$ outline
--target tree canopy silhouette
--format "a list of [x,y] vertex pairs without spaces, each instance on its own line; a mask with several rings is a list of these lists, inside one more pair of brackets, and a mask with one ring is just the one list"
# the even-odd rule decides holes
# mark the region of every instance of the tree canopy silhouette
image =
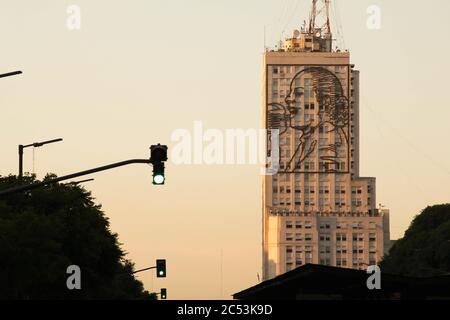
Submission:
[[402,239],[398,240],[391,249],[389,253],[383,260],[380,265],[383,272],[410,276],[423,277],[441,275],[450,273],[450,204],[444,204],[426,207],[420,214],[416,216]]
[[[118,241],[118,235],[111,232],[108,220],[102,211],[100,205],[96,205],[90,192],[74,184],[53,184],[34,190],[0,197],[0,298],[7,299],[155,299],[155,295],[145,291],[141,282],[135,279],[133,273],[133,263],[125,259],[125,254]],[[66,285],[66,280],[70,275],[66,271],[69,265],[78,265],[81,270],[81,290],[69,290]],[[0,177],[0,190],[16,186],[20,183],[16,176]],[[20,184],[38,182],[34,176],[24,176]],[[55,176],[46,176],[47,179]]]

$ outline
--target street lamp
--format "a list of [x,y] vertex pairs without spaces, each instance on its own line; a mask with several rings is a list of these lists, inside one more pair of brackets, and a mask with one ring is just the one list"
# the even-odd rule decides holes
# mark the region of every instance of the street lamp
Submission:
[[35,148],[40,147],[44,145],[62,141],[64,140],[61,138],[58,139],[55,139],[42,142],[36,142],[31,144],[25,145],[20,145],[18,146],[19,160],[19,179],[21,179],[23,175],[23,152],[24,148],[30,147],[34,147]]

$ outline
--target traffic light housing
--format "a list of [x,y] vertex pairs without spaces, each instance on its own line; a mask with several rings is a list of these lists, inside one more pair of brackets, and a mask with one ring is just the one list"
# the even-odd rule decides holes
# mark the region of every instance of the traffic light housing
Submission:
[[167,289],[165,288],[161,288],[161,290],[160,294],[161,300],[166,300],[167,298]]
[[167,146],[159,144],[157,145],[152,145],[150,148],[151,151],[150,162],[153,166],[153,181],[152,181],[154,185],[163,185],[165,182],[165,167],[164,162],[168,160],[167,155]]
[[157,259],[156,262],[156,274],[158,278],[165,277],[166,277],[166,260],[164,259]]

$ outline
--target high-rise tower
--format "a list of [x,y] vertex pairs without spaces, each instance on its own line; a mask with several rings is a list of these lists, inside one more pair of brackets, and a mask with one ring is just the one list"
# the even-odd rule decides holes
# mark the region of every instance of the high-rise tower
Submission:
[[[350,53],[332,49],[333,42],[329,14],[329,0],[319,1],[313,0],[309,23],[286,40],[280,48],[266,51],[264,55],[264,125],[268,130],[268,154],[273,156],[276,147],[279,152],[279,168],[277,174],[265,176],[263,183],[263,275],[264,281],[306,263],[311,263],[353,268],[364,268],[379,262],[389,246],[389,210],[376,208],[376,179],[360,177],[359,170],[359,73],[350,62]],[[279,144],[272,140],[273,129],[279,131]],[[324,6],[320,9],[319,2]]]

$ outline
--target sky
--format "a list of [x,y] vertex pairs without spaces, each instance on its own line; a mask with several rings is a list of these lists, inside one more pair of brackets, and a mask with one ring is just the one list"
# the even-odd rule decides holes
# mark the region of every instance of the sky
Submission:
[[[22,69],[23,75],[0,79],[0,176],[17,172],[17,145],[61,137],[65,141],[38,149],[25,151],[24,169],[42,178],[48,171],[61,175],[131,158],[148,158],[150,145],[160,143],[173,147],[172,134],[177,129],[193,130],[194,121],[202,121],[204,127],[225,130],[230,128],[259,129],[262,124],[262,57],[265,44],[272,47],[306,20],[311,0],[156,0],[112,1],[0,0],[0,33],[2,41],[0,73]],[[391,209],[391,239],[400,238],[416,214],[428,205],[448,203],[450,194],[449,103],[450,43],[446,40],[450,25],[447,15],[450,5],[447,0],[418,1],[336,0],[332,11],[334,28],[339,27],[339,45],[351,51],[351,60],[361,72],[360,147],[361,175],[377,177],[377,202]],[[136,165],[96,174],[95,181],[85,185],[101,204],[130,259],[140,268],[152,266],[157,258],[167,258],[167,278],[157,279],[151,271],[139,275],[147,290],[154,291],[166,286],[170,299],[229,299],[232,294],[257,283],[261,268],[261,178],[258,165],[176,165],[168,160],[166,186],[151,185],[151,167]],[[67,7],[76,4],[81,10],[81,30],[67,29]],[[377,5],[381,10],[381,28],[375,30],[367,28],[367,7]]]

